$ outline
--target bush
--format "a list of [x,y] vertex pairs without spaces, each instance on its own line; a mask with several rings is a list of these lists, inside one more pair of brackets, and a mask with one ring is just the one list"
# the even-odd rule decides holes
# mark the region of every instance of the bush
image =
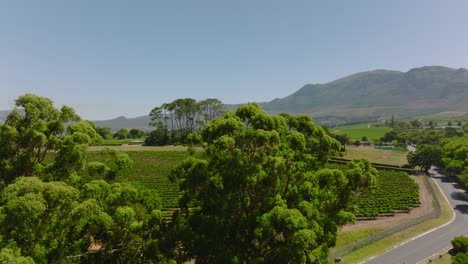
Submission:
[[186,129],[184,129],[169,131],[165,129],[161,128],[158,128],[158,129],[151,132],[149,136],[145,139],[145,145],[149,146],[153,146],[176,145],[185,144],[189,142],[187,142],[187,138],[190,134],[190,130]]
[[148,146],[161,146],[168,145],[169,143],[169,133],[167,130],[163,129],[158,129],[153,131],[152,131],[149,136],[145,139],[145,143],[144,144]]
[[452,257],[452,264],[464,264],[468,263],[468,253],[458,253],[457,255]]
[[453,248],[453,253],[467,253],[468,251],[468,239],[467,237],[459,236],[460,237],[456,237],[451,241]]
[[356,142],[355,140],[353,144],[356,146],[360,146],[361,142],[360,140],[356,140]]

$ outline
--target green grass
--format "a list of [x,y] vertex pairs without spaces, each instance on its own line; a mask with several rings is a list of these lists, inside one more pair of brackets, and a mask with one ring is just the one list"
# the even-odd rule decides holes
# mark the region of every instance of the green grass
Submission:
[[338,232],[337,236],[337,240],[335,248],[339,248],[343,247],[360,240],[382,231],[385,227],[369,227],[371,228],[366,228],[355,230],[348,231]]
[[451,259],[451,255],[447,253],[446,254],[440,255],[440,256],[433,259],[432,258],[430,262],[428,261],[422,263],[426,264],[424,263],[439,264],[448,264],[452,263]]
[[374,140],[381,138],[386,133],[392,130],[392,128],[386,126],[382,126],[378,127],[374,126],[373,127],[374,123],[365,123],[359,124],[354,125],[331,128],[330,129],[331,132],[340,134],[345,133],[353,140],[357,140],[357,139],[361,140],[363,136],[367,136],[369,139]]
[[376,163],[380,163],[401,166],[407,163],[407,152],[397,151],[390,150],[376,149],[372,147],[359,147],[347,146],[347,150],[343,157],[347,159],[352,159],[365,158],[372,162]]

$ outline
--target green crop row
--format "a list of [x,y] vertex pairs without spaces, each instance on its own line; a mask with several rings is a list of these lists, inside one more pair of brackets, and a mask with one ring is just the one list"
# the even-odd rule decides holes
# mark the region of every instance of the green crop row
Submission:
[[375,190],[361,194],[357,198],[356,204],[358,207],[356,214],[357,217],[375,217],[382,214],[395,214],[396,211],[402,211],[409,212],[414,207],[420,205],[419,194],[419,186],[404,172],[384,170],[379,171],[377,185]]

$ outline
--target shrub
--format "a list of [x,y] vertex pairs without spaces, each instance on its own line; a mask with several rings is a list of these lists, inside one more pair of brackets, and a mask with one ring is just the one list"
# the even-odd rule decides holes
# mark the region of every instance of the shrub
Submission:
[[467,237],[459,236],[460,237],[456,237],[451,241],[453,248],[453,252],[456,253],[467,253],[468,251],[468,239]]

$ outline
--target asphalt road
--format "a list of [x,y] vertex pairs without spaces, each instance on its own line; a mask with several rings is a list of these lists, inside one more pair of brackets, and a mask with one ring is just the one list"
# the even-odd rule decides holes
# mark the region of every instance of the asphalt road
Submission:
[[365,262],[367,264],[399,264],[403,263],[408,264],[415,264],[431,256],[441,250],[450,246],[450,242],[454,237],[463,235],[468,236],[468,200],[464,190],[460,189],[458,185],[453,178],[442,175],[435,170],[433,166],[430,171],[433,177],[440,187],[454,209],[456,216],[453,222],[445,226],[391,250]]

